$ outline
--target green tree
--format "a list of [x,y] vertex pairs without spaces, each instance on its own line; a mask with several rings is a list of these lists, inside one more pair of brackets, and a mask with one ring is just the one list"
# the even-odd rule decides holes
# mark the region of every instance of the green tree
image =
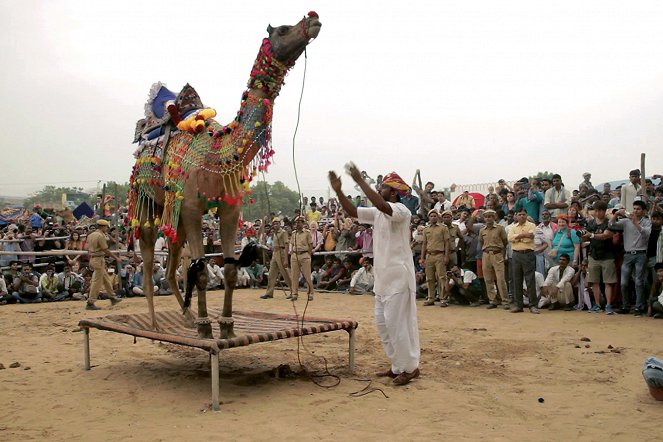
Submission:
[[[74,203],[80,202],[89,198],[89,194],[83,192],[78,188],[67,187],[45,186],[44,188],[28,198],[24,202],[24,207],[28,208],[32,208],[35,204],[39,204],[44,207],[62,207],[62,195],[67,194],[67,200],[75,201]],[[75,198],[71,200],[70,196],[75,196]]]
[[[290,189],[282,182],[276,181],[273,185],[263,181],[259,181],[251,187],[252,193],[244,197],[242,210],[244,219],[249,220],[253,220],[267,216],[271,212],[292,218],[295,209],[299,208],[299,196],[297,192]],[[253,205],[249,201],[254,200]]]
[[528,178],[530,179],[535,178],[540,180],[541,179],[552,179],[554,172],[544,171],[540,171],[533,175]]

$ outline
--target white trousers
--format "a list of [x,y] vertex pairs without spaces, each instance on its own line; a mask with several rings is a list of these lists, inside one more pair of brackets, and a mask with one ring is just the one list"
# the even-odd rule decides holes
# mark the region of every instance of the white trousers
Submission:
[[393,373],[411,372],[419,367],[420,350],[418,326],[416,312],[415,294],[407,294],[403,293],[389,296],[384,298],[376,294],[375,299],[375,318],[377,330],[382,342],[384,350],[391,363],[391,369]]

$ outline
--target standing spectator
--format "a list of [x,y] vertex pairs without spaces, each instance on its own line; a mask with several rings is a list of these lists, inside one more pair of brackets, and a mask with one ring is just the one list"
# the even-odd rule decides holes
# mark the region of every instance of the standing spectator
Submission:
[[[36,235],[33,230],[31,226],[26,226],[24,233],[17,236],[22,240],[20,244],[20,249],[24,252],[33,252]],[[35,255],[21,255],[19,259],[23,262],[29,262],[34,264],[36,257]]]
[[420,262],[425,268],[428,291],[428,297],[423,306],[434,306],[436,295],[436,289],[439,288],[440,307],[448,307],[448,294],[444,290],[444,279],[446,275],[447,266],[449,262],[449,232],[446,226],[438,223],[439,219],[439,214],[434,208],[428,212],[429,226],[425,227],[423,233],[422,252]]
[[311,258],[313,247],[310,231],[304,230],[305,221],[301,216],[294,221],[296,229],[292,234],[290,242],[290,262],[292,273],[291,282],[292,280],[292,294],[285,297],[295,302],[298,298],[298,294],[300,275],[301,273],[307,285],[308,302],[313,300],[313,285],[311,277]]
[[608,218],[606,217],[607,205],[604,201],[598,201],[593,205],[594,211],[594,218],[587,224],[586,232],[581,239],[584,241],[590,241],[588,265],[588,281],[592,286],[592,290],[594,297],[594,305],[591,307],[590,312],[601,312],[601,281],[605,286],[605,293],[606,303],[605,310],[606,314],[610,315],[614,313],[612,305],[614,294],[614,286],[617,282],[615,262],[615,257],[613,249],[613,237],[614,233],[608,229]]
[[425,184],[424,189],[422,189],[416,185],[416,175],[411,188],[417,192],[419,199],[419,208],[417,212],[422,219],[426,219],[426,215],[430,209],[432,209],[435,202],[432,197],[432,191],[434,187],[434,183],[429,181]]
[[638,193],[641,189],[641,173],[639,169],[634,169],[629,172],[629,183],[625,185],[622,185],[621,190],[620,204],[624,207],[627,212],[633,212],[633,204]]
[[653,284],[656,280],[654,265],[658,262],[663,262],[663,235],[662,231],[663,217],[663,212],[656,210],[651,215],[651,220],[652,226],[648,244],[647,252],[649,280]]
[[505,309],[510,308],[507,292],[507,286],[505,276],[504,258],[506,247],[508,243],[507,235],[505,229],[501,226],[495,223],[496,212],[491,210],[487,210],[483,213],[485,224],[479,232],[479,239],[482,249],[482,270],[486,284],[486,288],[489,300],[488,309],[494,309],[498,306],[496,283],[498,288],[502,304]]
[[651,221],[645,217],[646,205],[643,201],[635,200],[633,204],[633,211],[627,218],[624,208],[613,214],[609,224],[610,228],[621,227],[623,231],[623,237],[625,254],[621,269],[622,313],[626,314],[630,312],[629,307],[630,303],[629,284],[632,273],[635,281],[636,297],[635,316],[641,316],[646,310],[645,302],[646,282],[647,247],[651,230]]
[[401,200],[401,201],[410,211],[412,215],[416,215],[417,211],[417,208],[419,204],[419,200],[418,196],[412,195],[412,189],[409,189],[407,193]]
[[473,196],[468,193],[470,192],[466,190],[462,192],[462,194],[456,199],[456,204],[458,207],[465,206],[466,208],[473,209],[475,208],[475,200]]
[[525,207],[520,207],[516,213],[517,223],[513,224],[508,235],[508,239],[511,244],[513,255],[512,263],[514,279],[513,283],[514,297],[514,305],[511,309],[512,313],[522,312],[524,307],[523,298],[523,282],[526,282],[529,299],[529,304],[530,312],[538,315],[539,311],[537,307],[538,303],[535,280],[535,273],[536,261],[534,249],[535,224],[527,220],[528,215]]
[[311,241],[313,245],[313,254],[321,251],[322,249],[324,240],[323,235],[319,230],[318,223],[313,220],[310,224],[310,229]]
[[319,222],[322,216],[321,212],[318,210],[317,203],[313,200],[310,204],[310,209],[306,210],[306,220],[308,223],[315,222]]
[[513,191],[507,191],[506,196],[506,200],[502,205],[501,209],[505,214],[511,211],[515,210],[516,201],[515,194]]
[[14,254],[4,254],[0,255],[0,267],[5,267],[13,261],[18,261],[18,254],[21,250],[20,247],[19,242],[16,237],[18,230],[15,226],[13,227],[10,226],[10,229],[2,240],[0,240],[0,250],[7,252],[18,252]]
[[650,298],[651,312],[654,317],[658,319],[663,317],[663,263],[657,262],[654,267],[656,279],[653,281],[652,288],[650,294]]
[[43,219],[39,212],[40,212],[41,207],[37,205],[33,208],[33,212],[30,218],[30,226],[35,230],[42,229],[43,225]]
[[101,219],[96,222],[98,228],[87,237],[87,247],[90,254],[90,265],[94,271],[91,279],[89,295],[86,307],[89,310],[99,310],[100,308],[95,305],[99,292],[103,287],[106,294],[110,299],[112,305],[116,304],[122,300],[115,296],[111,281],[108,275],[104,258],[106,256],[113,258],[116,262],[120,261],[119,257],[109,250],[105,237],[110,225],[108,221]]
[[557,218],[560,214],[566,214],[571,200],[571,194],[563,185],[561,177],[558,173],[552,176],[552,187],[545,192],[544,201],[545,208],[549,210],[553,218]]
[[373,258],[373,230],[371,225],[364,225],[360,226],[360,230],[357,234],[357,246],[361,251],[363,257],[368,258]]
[[281,229],[281,224],[278,219],[274,219],[272,223],[272,256],[269,268],[268,281],[267,289],[265,294],[261,296],[261,299],[268,299],[273,298],[273,294],[279,274],[283,277],[287,286],[290,287],[291,285],[289,273],[287,269],[287,259],[288,235],[286,231]]
[[449,234],[449,257],[447,266],[458,265],[459,261],[458,254],[459,249],[462,250],[464,243],[460,228],[452,222],[453,218],[452,212],[449,210],[442,213],[441,219],[443,224],[447,227]]
[[450,201],[447,200],[444,191],[439,191],[437,195],[437,201],[434,206],[433,208],[437,210],[439,214],[445,211],[450,210],[452,205]]
[[579,263],[580,251],[580,239],[568,225],[568,216],[565,214],[559,214],[557,220],[558,227],[553,237],[549,254],[552,260],[553,264],[558,264],[561,254],[566,254],[573,257],[572,264],[577,266]]
[[536,180],[532,179],[532,184],[530,187],[528,178],[523,177],[519,180],[520,188],[516,204],[514,210],[516,214],[520,207],[524,208],[535,224],[538,223],[540,212],[541,203],[544,201],[543,193],[538,188]]

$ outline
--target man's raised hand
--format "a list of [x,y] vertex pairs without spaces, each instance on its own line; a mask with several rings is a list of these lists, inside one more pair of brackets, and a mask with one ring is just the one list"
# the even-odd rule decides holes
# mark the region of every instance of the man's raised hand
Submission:
[[329,171],[328,177],[332,188],[335,192],[341,192],[342,184],[340,179],[336,174],[334,171]]

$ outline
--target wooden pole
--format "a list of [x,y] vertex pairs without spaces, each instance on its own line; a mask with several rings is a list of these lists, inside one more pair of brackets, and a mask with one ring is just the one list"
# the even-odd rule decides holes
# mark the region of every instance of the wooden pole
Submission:
[[354,372],[355,362],[355,329],[353,328],[348,330],[349,338],[349,368],[351,372]]
[[640,161],[641,179],[641,185],[640,194],[646,198],[644,198],[645,202],[647,200],[646,185],[645,158],[646,154],[645,153],[641,153]]
[[86,370],[90,370],[90,359],[89,338],[89,329],[90,328],[87,327],[83,328],[84,336],[83,340],[84,350],[84,369]]
[[211,355],[211,363],[212,397],[212,411],[220,411],[219,396],[219,353],[214,351]]

